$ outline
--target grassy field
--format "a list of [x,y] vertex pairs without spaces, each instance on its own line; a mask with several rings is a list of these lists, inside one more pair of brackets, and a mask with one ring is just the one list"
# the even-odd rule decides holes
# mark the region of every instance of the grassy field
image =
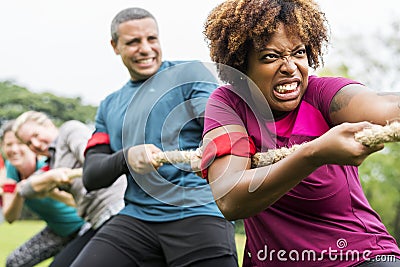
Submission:
[[[8,254],[25,241],[38,232],[43,229],[45,225],[42,221],[38,221],[34,220],[30,221],[26,220],[27,221],[16,221],[11,224],[4,222],[0,225],[0,266],[5,266],[5,261]],[[35,266],[41,267],[48,266],[52,260],[50,259]]]
[[[5,266],[5,260],[8,254],[17,247],[29,238],[42,229],[46,225],[41,221],[17,221],[12,224],[4,223],[0,223],[0,266]],[[236,240],[239,260],[239,264],[241,265],[243,254],[243,250],[245,239],[244,235],[236,235]],[[40,267],[48,266],[51,260],[46,261],[41,263],[35,266]]]

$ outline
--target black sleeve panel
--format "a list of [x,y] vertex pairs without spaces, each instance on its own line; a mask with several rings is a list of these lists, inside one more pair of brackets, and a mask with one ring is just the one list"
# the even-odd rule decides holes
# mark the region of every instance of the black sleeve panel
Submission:
[[86,189],[90,191],[110,186],[123,174],[128,174],[129,170],[126,163],[124,155],[124,150],[120,150],[113,153],[113,152],[109,145],[100,144],[90,148],[87,150],[83,167],[83,183]]

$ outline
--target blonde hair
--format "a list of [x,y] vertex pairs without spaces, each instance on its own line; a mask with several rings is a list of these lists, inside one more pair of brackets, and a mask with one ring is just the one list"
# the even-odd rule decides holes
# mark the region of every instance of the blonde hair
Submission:
[[53,124],[49,117],[44,113],[36,111],[27,111],[23,113],[16,119],[12,128],[12,130],[18,138],[18,132],[22,126],[23,125],[28,121],[32,121],[40,125],[45,125],[50,123]]

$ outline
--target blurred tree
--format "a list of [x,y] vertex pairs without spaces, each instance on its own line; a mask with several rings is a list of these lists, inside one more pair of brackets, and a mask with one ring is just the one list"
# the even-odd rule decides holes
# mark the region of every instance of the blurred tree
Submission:
[[398,166],[398,160],[400,153],[400,143],[391,143],[386,145],[384,150],[378,153],[373,154],[366,159],[359,169],[361,181],[364,191],[371,205],[379,214],[388,231],[395,237],[397,241],[400,241],[400,169]]
[[[387,92],[388,91],[399,91],[400,87],[400,80],[398,77],[400,70],[400,60],[397,60],[400,54],[400,20],[397,19],[392,22],[390,27],[380,28],[371,34],[366,34],[361,31],[346,37],[338,38],[333,41],[335,45],[334,49],[335,55],[330,57],[330,62],[327,69],[334,73],[338,70],[341,76],[343,72],[348,76],[355,79],[376,90]],[[326,68],[321,71],[326,72]]]
[[0,123],[17,117],[22,113],[29,110],[37,110],[46,113],[58,125],[59,125],[68,120],[75,119],[83,122],[87,124],[93,124],[97,108],[97,107],[89,105],[83,105],[80,98],[69,98],[61,97],[48,93],[33,93],[28,90],[9,81],[0,82],[0,91],[1,95],[0,100]]
[[[400,80],[398,76],[400,72],[400,61],[396,59],[400,58],[400,21],[394,21],[389,28],[380,29],[372,35],[363,35],[360,33],[343,38],[335,41],[335,56],[333,61],[325,68],[318,72],[319,75],[334,76],[345,76],[361,82],[374,90],[385,92],[400,92]],[[391,144],[386,144],[385,149],[368,157],[360,167],[359,170],[361,182],[365,193],[372,207],[377,211],[388,230],[396,239],[400,245],[400,170],[397,163],[400,152],[400,143],[393,143]]]

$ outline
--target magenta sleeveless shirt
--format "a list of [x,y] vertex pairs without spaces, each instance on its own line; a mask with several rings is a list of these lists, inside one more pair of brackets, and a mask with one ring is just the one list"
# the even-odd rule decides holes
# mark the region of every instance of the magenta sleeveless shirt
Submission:
[[[400,251],[394,238],[389,235],[379,216],[370,206],[362,190],[356,166],[323,165],[265,211],[244,220],[247,239],[245,249],[243,266],[350,266],[354,266],[377,255],[400,255]],[[278,148],[284,146],[289,147],[294,144],[300,144],[313,139],[325,133],[331,126],[329,116],[329,106],[334,95],[344,86],[356,82],[342,78],[310,76],[308,87],[299,107],[274,124],[276,136],[266,142],[260,137],[265,135],[249,105],[228,86],[219,87],[211,96],[206,109],[204,133],[223,125],[234,124],[244,126],[256,145],[258,153],[274,146]],[[266,125],[271,130],[271,122],[260,122]]]

